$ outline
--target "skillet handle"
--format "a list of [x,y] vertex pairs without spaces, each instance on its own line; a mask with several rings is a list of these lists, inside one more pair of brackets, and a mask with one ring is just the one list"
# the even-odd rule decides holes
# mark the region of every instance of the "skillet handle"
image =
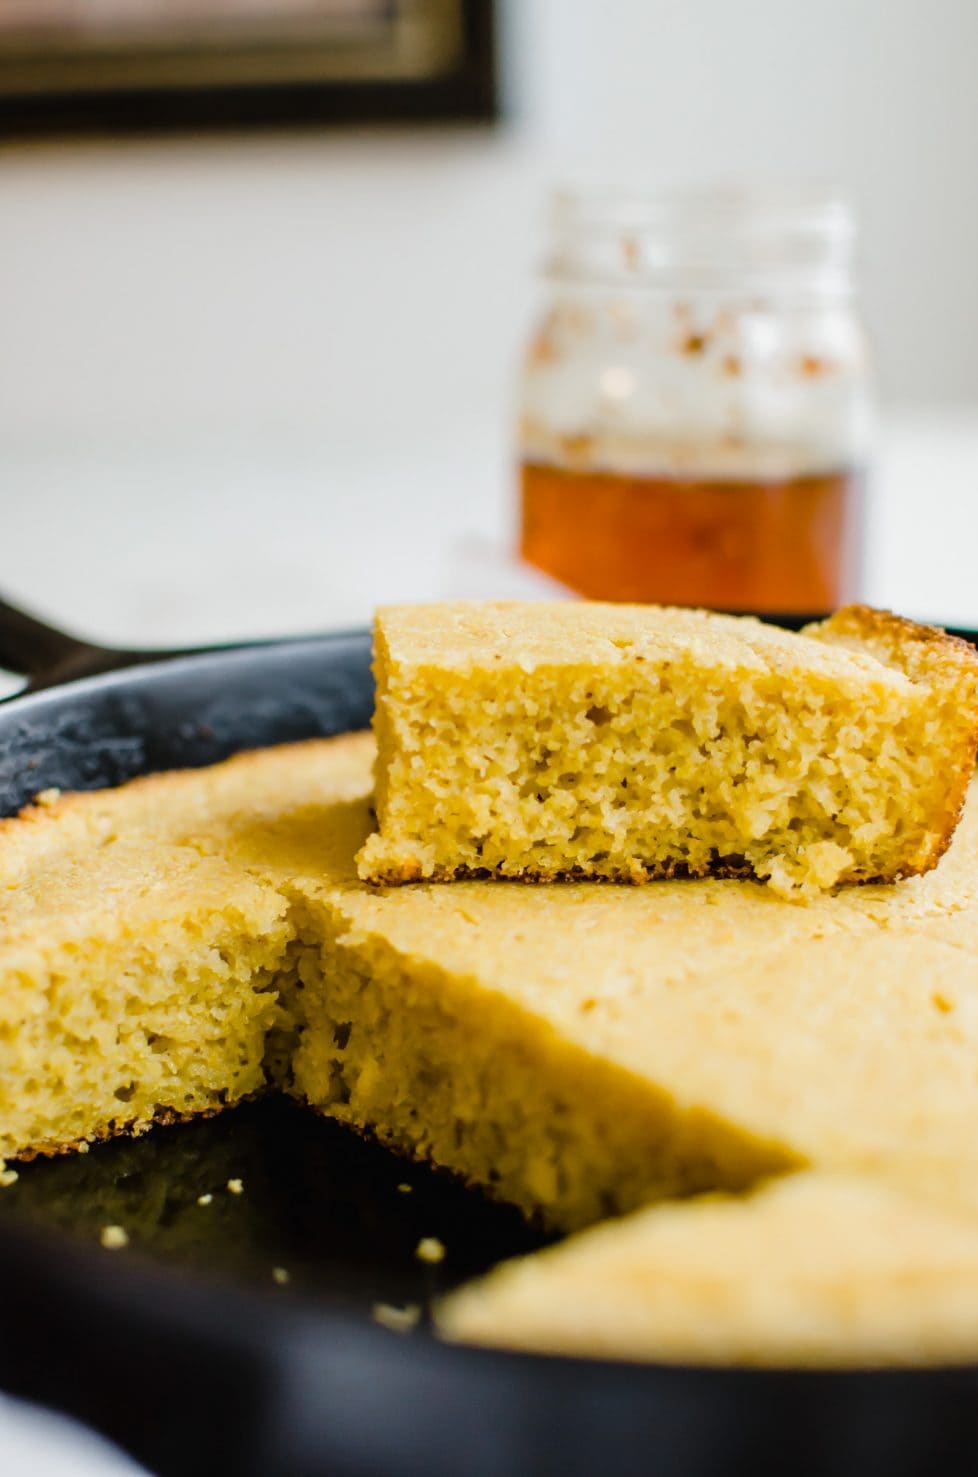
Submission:
[[33,683],[55,672],[109,655],[107,650],[74,637],[0,598],[0,667],[30,679]]

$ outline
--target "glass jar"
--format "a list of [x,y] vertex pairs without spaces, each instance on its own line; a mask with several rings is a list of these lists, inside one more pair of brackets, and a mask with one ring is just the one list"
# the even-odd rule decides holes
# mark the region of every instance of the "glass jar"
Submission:
[[725,609],[815,613],[830,609],[856,594],[860,512],[870,433],[870,375],[865,337],[853,306],[851,272],[855,228],[847,207],[836,199],[800,193],[762,194],[715,190],[646,198],[618,193],[562,194],[554,201],[545,308],[525,354],[521,405],[521,553],[527,561],[586,597],[698,605]]

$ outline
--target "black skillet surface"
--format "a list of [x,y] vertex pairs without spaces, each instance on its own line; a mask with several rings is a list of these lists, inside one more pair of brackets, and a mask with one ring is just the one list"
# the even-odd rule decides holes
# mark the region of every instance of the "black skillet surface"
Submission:
[[[86,1156],[23,1166],[17,1184],[0,1193],[0,1386],[78,1415],[107,1433],[163,1477],[267,1477],[522,1477],[526,1474],[656,1473],[664,1477],[778,1473],[912,1476],[978,1472],[978,1370],[841,1374],[715,1371],[528,1357],[442,1346],[422,1327],[407,1337],[386,1331],[366,1316],[373,1303],[419,1303],[501,1258],[540,1244],[513,1214],[292,1107],[270,1100],[204,1121],[98,1147]],[[185,656],[125,670],[133,655],[90,648],[0,605],[0,664],[31,674],[38,690],[53,670],[60,681],[94,669],[105,674],[29,693],[0,706],[0,814],[47,786],[97,788],[157,769],[213,762],[239,749],[364,726],[372,703],[367,636],[356,634]],[[419,1237],[434,1235],[448,1247],[444,1263],[427,1267],[412,1255]],[[110,1253],[98,1245],[98,1229],[116,1221],[130,1229],[131,1247]],[[243,1194],[234,1196],[226,1183],[241,1178]]]

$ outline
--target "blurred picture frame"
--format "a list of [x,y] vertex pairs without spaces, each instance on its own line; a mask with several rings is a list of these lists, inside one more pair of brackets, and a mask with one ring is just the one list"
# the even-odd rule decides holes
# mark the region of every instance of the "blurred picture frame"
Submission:
[[498,115],[494,0],[2,0],[0,7],[0,136],[268,126],[463,123],[491,123]]

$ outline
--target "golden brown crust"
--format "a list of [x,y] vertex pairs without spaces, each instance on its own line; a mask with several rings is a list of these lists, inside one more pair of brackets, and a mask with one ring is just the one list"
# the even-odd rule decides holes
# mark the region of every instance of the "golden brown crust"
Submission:
[[[903,868],[898,876],[920,875],[932,869],[945,853],[959,822],[978,753],[978,652],[972,644],[936,626],[916,622],[886,610],[854,603],[839,610],[826,620],[804,628],[803,633],[816,639],[864,651],[902,672],[911,682],[934,688],[936,698],[949,703],[948,748],[938,759],[948,785],[942,810],[936,817],[933,844],[917,865]],[[894,878],[852,879],[881,881],[898,880]]]
[[167,770],[138,777],[120,785],[92,791],[42,791],[15,816],[0,818],[0,855],[4,861],[29,852],[31,848],[50,836],[73,818],[83,819],[87,811],[108,810],[115,816],[130,811],[159,811],[158,802],[170,799],[180,789],[208,782],[207,776],[219,776],[231,771],[243,772],[269,764],[277,764],[291,753],[304,754],[317,747],[328,749],[333,754],[356,756],[367,746],[372,748],[373,740],[369,729],[345,734],[241,752],[215,764],[192,769]]
[[47,1142],[25,1147],[15,1152],[4,1152],[6,1164],[32,1162],[38,1159],[56,1158],[73,1153],[86,1153],[91,1145],[122,1137],[139,1138],[155,1126],[168,1126],[213,1118],[226,1110],[264,1095],[266,1089],[259,1089],[228,1102],[190,1112],[180,1112],[172,1108],[157,1108],[151,1118],[122,1123],[117,1120],[97,1130],[88,1137],[54,1143]]
[[545,1213],[541,1207],[530,1208],[524,1205],[514,1205],[514,1201],[503,1196],[490,1179],[483,1180],[450,1168],[436,1160],[423,1145],[392,1132],[385,1132],[376,1124],[359,1124],[350,1119],[339,1118],[328,1108],[299,1096],[294,1099],[320,1117],[339,1123],[363,1142],[378,1145],[408,1162],[423,1167],[443,1180],[450,1181],[499,1205],[505,1205],[519,1210],[529,1228],[552,1236],[554,1232],[547,1226]]
[[970,664],[976,664],[978,653],[971,643],[939,626],[914,620],[885,608],[854,602],[840,608],[822,622],[816,624],[828,629],[850,625],[868,638],[871,634],[891,635],[901,643],[908,641],[954,650],[965,657]]
[[[599,870],[579,866],[560,872],[538,873],[529,868],[519,875],[508,875],[486,868],[475,868],[462,865],[455,868],[437,867],[425,876],[419,864],[375,870],[365,885],[376,887],[408,885],[419,882],[441,883],[468,880],[498,880],[519,885],[562,885],[585,881],[590,883],[640,886],[654,881],[737,880],[764,882],[749,862],[733,863],[728,860],[709,864],[708,868],[694,869],[686,861],[649,865],[636,861],[629,869]],[[949,846],[954,827],[941,840],[941,850],[935,855],[915,865],[902,865],[898,872],[885,874],[846,873],[844,885],[873,885],[902,880],[930,871]]]
[[802,633],[819,640],[847,644],[851,642],[901,671],[911,680],[933,683],[936,677],[943,675],[978,680],[978,651],[971,643],[936,626],[918,622],[890,611],[862,604],[852,604],[841,608],[825,620],[805,627]]

